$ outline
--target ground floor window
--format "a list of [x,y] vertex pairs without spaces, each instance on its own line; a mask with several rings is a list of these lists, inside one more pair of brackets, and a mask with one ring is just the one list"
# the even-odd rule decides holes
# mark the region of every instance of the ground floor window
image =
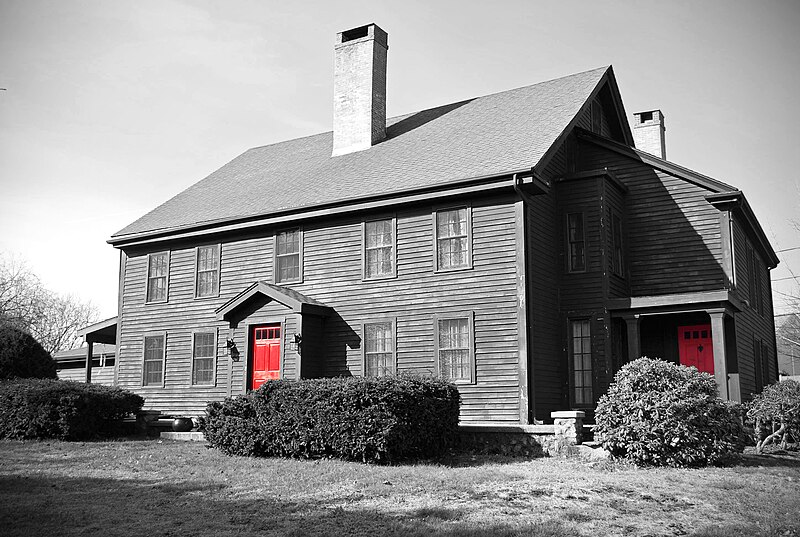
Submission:
[[193,341],[192,385],[211,385],[214,381],[215,337],[214,332],[198,332],[194,334]]
[[577,405],[589,405],[593,403],[592,377],[593,377],[592,365],[590,321],[586,319],[570,321],[570,358],[572,373],[572,386],[574,402]]
[[164,376],[163,378],[165,355],[165,337],[162,333],[161,335],[145,336],[144,341],[143,380],[143,386],[163,386]]
[[441,377],[450,381],[467,383],[474,382],[474,353],[472,331],[472,315],[466,315],[457,317],[437,318],[435,324],[436,334],[438,370]]
[[364,372],[365,376],[386,376],[394,374],[394,345],[393,322],[389,321],[384,322],[370,323],[364,323]]

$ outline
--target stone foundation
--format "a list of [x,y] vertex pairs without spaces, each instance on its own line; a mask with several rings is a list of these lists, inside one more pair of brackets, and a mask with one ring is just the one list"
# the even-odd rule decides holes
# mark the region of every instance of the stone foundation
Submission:
[[584,411],[560,411],[550,414],[554,421],[554,425],[495,425],[491,424],[461,425],[460,430],[461,447],[482,453],[526,457],[534,457],[569,452],[570,447],[581,444],[583,437],[583,423]]

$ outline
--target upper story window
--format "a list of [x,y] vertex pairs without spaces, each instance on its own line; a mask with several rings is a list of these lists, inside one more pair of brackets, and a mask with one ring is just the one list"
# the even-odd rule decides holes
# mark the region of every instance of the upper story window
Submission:
[[591,104],[591,114],[592,132],[599,134],[601,134],[602,126],[602,109],[600,104],[597,100],[593,100]]
[[395,218],[385,219],[365,222],[364,227],[364,279],[390,277],[396,275],[395,262]]
[[193,336],[192,385],[212,385],[214,382],[214,365],[216,352],[215,336],[215,332],[196,332]]
[[275,243],[275,283],[290,282],[300,282],[302,278],[302,233],[300,229],[282,231],[276,234]]
[[585,240],[584,225],[584,216],[582,212],[577,212],[567,214],[568,264],[568,270],[571,272],[581,272],[586,270]]
[[363,332],[364,338],[364,376],[386,376],[393,375],[395,371],[394,336],[393,321],[384,321],[373,323],[365,323]]
[[435,318],[437,370],[440,376],[444,379],[458,383],[471,383],[475,381],[474,373],[475,369],[474,356],[472,314],[464,314],[459,316],[447,317],[439,317]]
[[615,212],[612,216],[612,243],[611,268],[612,272],[620,276],[624,276],[624,262],[622,236],[622,218],[617,214]]
[[471,267],[471,214],[468,207],[457,208],[439,211],[435,212],[435,238],[436,260],[436,270],[451,270]]
[[165,251],[148,255],[148,272],[146,298],[146,302],[162,302],[167,300],[168,279],[169,269],[169,252]]
[[217,296],[219,293],[220,249],[220,245],[198,246],[196,254],[196,297],[204,297]]
[[143,367],[142,386],[163,386],[164,382],[165,342],[165,334],[145,336],[144,340]]

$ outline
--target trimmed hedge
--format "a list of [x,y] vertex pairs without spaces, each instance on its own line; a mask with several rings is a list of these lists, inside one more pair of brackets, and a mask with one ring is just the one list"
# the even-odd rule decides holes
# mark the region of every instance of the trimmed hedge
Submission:
[[56,378],[56,363],[48,352],[29,334],[11,326],[0,326],[0,379],[18,378]]
[[615,376],[607,394],[600,398],[597,408],[595,433],[604,446],[612,455],[629,460],[640,465],[690,467],[724,464],[743,451],[745,443],[741,406],[718,398],[714,377],[693,367],[682,366],[660,360],[641,358],[623,366]]
[[388,462],[405,458],[437,456],[457,442],[460,396],[455,386],[437,379],[413,377],[395,377],[373,378],[351,377],[292,381],[286,380],[269,381],[253,393],[208,404],[206,412],[205,437],[213,446],[230,455],[257,456],[315,457],[328,456],[367,462]]
[[140,410],[144,402],[140,396],[119,388],[71,381],[43,379],[15,379],[0,382],[0,438],[25,439],[35,439],[54,438],[64,440],[79,440],[115,433],[122,418]]

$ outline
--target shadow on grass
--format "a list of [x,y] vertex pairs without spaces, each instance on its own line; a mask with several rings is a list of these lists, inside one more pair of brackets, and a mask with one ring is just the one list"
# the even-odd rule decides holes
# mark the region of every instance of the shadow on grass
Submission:
[[59,478],[31,475],[0,477],[0,526],[5,536],[41,535],[167,535],[225,536],[229,535],[348,536],[364,535],[443,536],[447,537],[489,535],[504,537],[520,536],[565,537],[576,533],[555,520],[533,524],[515,524],[512,519],[503,524],[483,524],[464,521],[466,513],[451,508],[431,508],[391,513],[347,507],[346,499],[328,499],[324,501],[285,498],[269,495],[254,499],[237,497],[236,491],[219,482],[196,483],[98,478]]
[[749,467],[777,467],[800,468],[800,451],[795,450],[789,451],[776,449],[760,454],[753,452],[745,453],[739,462],[738,466]]

